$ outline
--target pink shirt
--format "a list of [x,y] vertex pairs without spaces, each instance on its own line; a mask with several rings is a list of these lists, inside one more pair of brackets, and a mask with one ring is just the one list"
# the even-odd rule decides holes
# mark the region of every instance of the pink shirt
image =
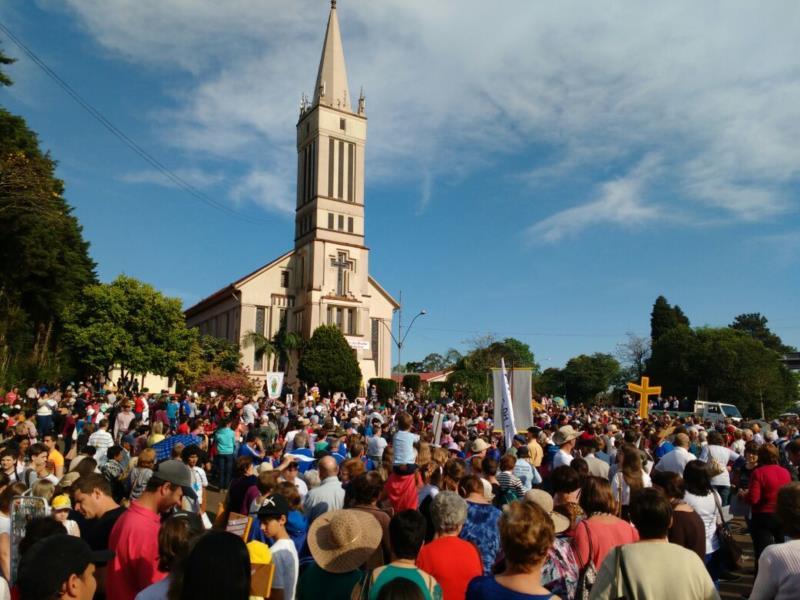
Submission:
[[142,506],[137,501],[133,501],[130,506],[116,522],[109,537],[109,549],[115,552],[115,556],[108,564],[106,584],[106,596],[108,600],[133,600],[140,591],[164,578],[167,574],[158,570],[158,534],[161,523],[160,515]]
[[581,520],[574,529],[573,546],[579,569],[586,565],[589,552],[589,539],[587,535],[591,536],[592,555],[593,563],[598,570],[609,551],[617,546],[638,541],[639,535],[636,529],[629,523],[621,519],[615,519],[610,522],[602,522],[597,519]]

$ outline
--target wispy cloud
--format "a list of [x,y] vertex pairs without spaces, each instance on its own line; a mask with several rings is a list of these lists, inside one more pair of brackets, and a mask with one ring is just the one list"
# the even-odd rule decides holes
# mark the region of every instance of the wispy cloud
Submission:
[[[720,221],[752,223],[771,219],[799,207],[796,198],[786,193],[800,178],[800,78],[796,57],[800,12],[792,1],[737,5],[736,11],[723,2],[547,4],[511,0],[496,6],[476,0],[431,3],[423,0],[354,0],[339,6],[352,93],[365,83],[370,121],[368,177],[422,185],[422,201],[415,210],[424,211],[429,182],[500,168],[515,169],[534,183],[541,179],[594,181],[595,192],[581,205],[548,216],[539,214],[534,202],[522,222],[539,220],[531,229],[554,242],[596,223],[623,225],[629,219],[648,222],[667,208],[648,198],[647,182],[637,179],[636,168],[626,177],[607,179],[622,164],[636,165],[638,157],[658,155],[671,171],[658,179],[659,190],[670,197],[670,210],[720,215]],[[151,68],[188,73],[171,84],[176,108],[151,115],[167,142],[184,151],[236,163],[240,172],[251,173],[233,187],[234,201],[252,192],[266,208],[284,212],[294,184],[294,132],[299,94],[313,85],[327,11],[319,1],[272,3],[254,0],[203,1],[169,0],[62,0],[103,48],[131,62]],[[527,145],[549,148],[554,161],[544,165]],[[289,175],[282,186],[271,177]]]
[[591,226],[610,224],[629,227],[647,223],[663,216],[662,210],[644,198],[648,181],[654,177],[658,170],[658,161],[654,156],[647,156],[635,168],[625,175],[603,183],[599,187],[598,196],[587,203],[566,209],[542,220],[530,227],[527,231],[530,242],[556,242],[566,237],[575,235]]

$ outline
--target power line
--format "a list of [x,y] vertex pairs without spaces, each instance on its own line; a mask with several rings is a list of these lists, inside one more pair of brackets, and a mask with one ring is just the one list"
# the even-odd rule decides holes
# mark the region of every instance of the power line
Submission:
[[160,172],[172,182],[198,200],[210,207],[223,212],[232,217],[251,224],[264,223],[270,223],[269,220],[246,217],[224,204],[212,198],[171,170],[116,126],[54,71],[0,20],[0,28],[17,47],[23,52],[78,104],[112,134],[119,139],[145,161]]
[[629,332],[621,333],[575,333],[553,332],[530,332],[486,330],[454,329],[445,328],[421,327],[416,328],[421,330],[484,335],[488,334],[509,335],[513,335],[521,337],[574,337],[597,338],[620,338],[625,336]]

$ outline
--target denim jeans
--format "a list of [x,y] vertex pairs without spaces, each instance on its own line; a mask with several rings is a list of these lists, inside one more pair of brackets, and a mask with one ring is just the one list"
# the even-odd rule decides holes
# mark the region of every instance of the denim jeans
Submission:
[[46,434],[51,432],[53,428],[53,417],[50,415],[45,416],[37,415],[36,420],[39,436],[42,437]]
[[730,500],[731,486],[713,485],[713,489],[717,491],[720,496],[722,506],[729,506]]
[[225,489],[229,486],[232,476],[235,454],[217,454],[214,459],[217,475],[218,484],[221,489]]
[[716,589],[719,590],[719,579],[722,569],[721,559],[719,550],[705,555],[705,564],[708,572],[713,582]]

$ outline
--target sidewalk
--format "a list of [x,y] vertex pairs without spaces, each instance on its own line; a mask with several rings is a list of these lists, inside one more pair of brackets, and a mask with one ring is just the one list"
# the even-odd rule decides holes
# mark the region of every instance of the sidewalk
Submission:
[[749,535],[745,533],[745,524],[743,518],[734,518],[731,522],[731,528],[734,533],[735,538],[739,543],[743,551],[743,559],[744,567],[736,573],[742,577],[737,581],[731,582],[722,582],[720,593],[722,599],[739,599],[749,596],[754,584],[754,565],[752,541]]

